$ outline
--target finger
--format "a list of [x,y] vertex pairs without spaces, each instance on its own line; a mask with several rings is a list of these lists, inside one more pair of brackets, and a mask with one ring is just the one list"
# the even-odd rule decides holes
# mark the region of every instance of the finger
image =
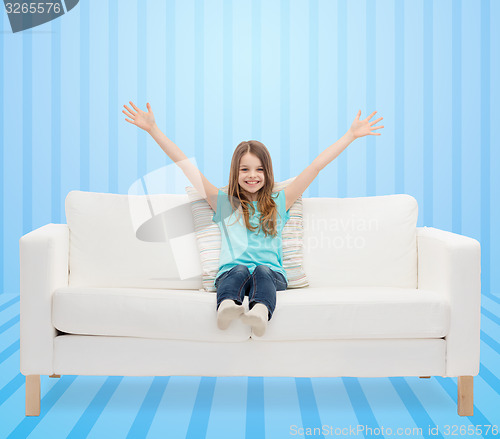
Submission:
[[368,120],[372,118],[375,113],[376,115],[376,111],[374,111],[370,116],[365,119],[366,120]]
[[139,112],[139,108],[138,108],[134,105],[132,101],[129,101],[129,102],[137,112]]
[[135,117],[136,115],[136,113],[128,107],[125,105],[124,106],[129,112],[131,114]]
[[127,119],[125,119],[126,121],[130,123],[135,125],[133,122]]
[[357,114],[356,118],[358,121],[361,114],[361,110],[359,110]]
[[122,110],[122,111],[126,116],[132,118],[130,119],[135,119],[135,116],[130,114],[126,112],[124,111],[126,110]]
[[380,117],[380,118],[370,123],[372,125],[374,125],[383,119],[383,117]]
[[384,128],[384,126],[379,126],[377,127],[372,127],[372,130],[381,129],[379,128]]

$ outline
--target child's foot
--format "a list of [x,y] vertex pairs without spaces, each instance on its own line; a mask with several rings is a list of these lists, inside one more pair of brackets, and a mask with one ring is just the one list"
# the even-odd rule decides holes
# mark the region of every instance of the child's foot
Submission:
[[251,310],[247,311],[241,316],[241,320],[246,324],[251,326],[254,334],[260,337],[264,334],[267,327],[268,317],[268,310],[267,306],[261,303],[256,303]]
[[230,324],[233,320],[237,318],[244,313],[244,308],[243,304],[238,306],[235,301],[230,299],[226,299],[221,302],[217,311],[217,324],[218,328],[222,330],[227,329]]

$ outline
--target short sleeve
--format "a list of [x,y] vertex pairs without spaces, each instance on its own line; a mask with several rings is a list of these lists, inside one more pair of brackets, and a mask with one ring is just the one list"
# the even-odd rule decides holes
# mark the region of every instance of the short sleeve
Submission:
[[278,212],[283,220],[283,224],[285,224],[288,220],[290,216],[290,212],[286,210],[286,200],[285,191],[283,188],[282,190],[278,192],[277,202],[278,208]]
[[221,221],[221,211],[223,207],[224,198],[222,197],[227,196],[221,189],[218,190],[217,203],[216,210],[213,215],[211,220],[217,223]]

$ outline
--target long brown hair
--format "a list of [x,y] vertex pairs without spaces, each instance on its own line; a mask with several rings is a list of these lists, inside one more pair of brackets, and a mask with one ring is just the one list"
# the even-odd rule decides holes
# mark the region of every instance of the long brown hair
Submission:
[[234,210],[241,206],[242,213],[247,229],[251,231],[259,229],[249,224],[249,208],[253,214],[255,212],[254,205],[245,193],[240,187],[238,182],[240,161],[243,156],[247,153],[251,153],[259,158],[262,164],[265,179],[264,185],[257,193],[257,207],[261,213],[260,222],[260,227],[266,235],[276,236],[277,232],[276,220],[277,214],[277,206],[271,194],[274,186],[274,178],[272,162],[270,154],[268,150],[264,144],[256,140],[242,141],[236,148],[233,154],[232,158],[229,178],[228,193],[229,198]]

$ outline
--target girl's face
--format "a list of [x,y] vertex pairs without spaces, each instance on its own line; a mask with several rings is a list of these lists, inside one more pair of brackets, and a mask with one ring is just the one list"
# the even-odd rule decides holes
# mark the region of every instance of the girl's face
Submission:
[[238,182],[241,188],[249,193],[251,196],[257,193],[259,189],[263,187],[265,178],[264,173],[264,169],[259,158],[253,154],[247,153],[241,157],[240,161]]

